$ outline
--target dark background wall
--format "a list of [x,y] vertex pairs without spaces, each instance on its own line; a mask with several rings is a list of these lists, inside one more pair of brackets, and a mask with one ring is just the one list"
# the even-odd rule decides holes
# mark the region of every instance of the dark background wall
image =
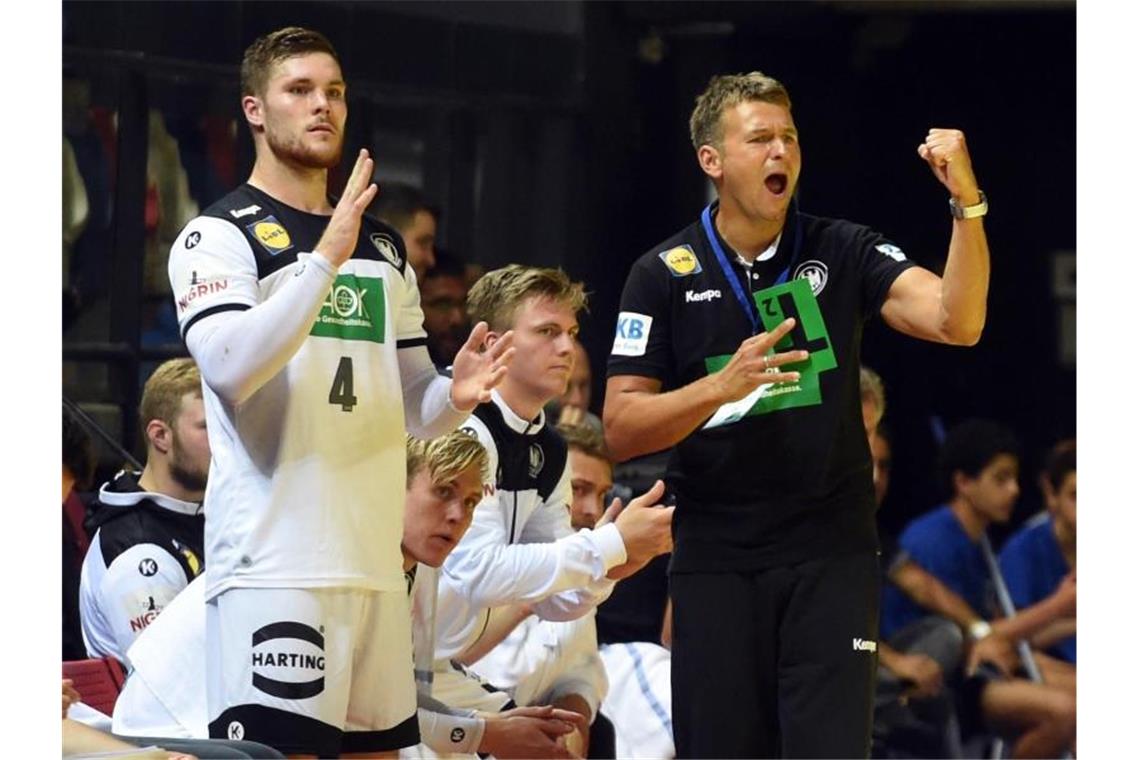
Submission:
[[[709,193],[688,144],[687,122],[693,99],[714,72],[761,69],[789,86],[805,153],[799,200],[807,211],[857,220],[884,232],[922,265],[941,272],[950,229],[944,191],[914,151],[930,126],[958,127],[966,133],[978,178],[993,209],[985,221],[994,260],[987,329],[979,346],[965,350],[918,343],[875,325],[867,333],[863,359],[883,375],[888,393],[887,423],[894,435],[895,472],[883,522],[892,530],[939,498],[932,483],[936,430],[971,416],[988,416],[1010,424],[1024,441],[1022,518],[1041,507],[1033,475],[1048,445],[1076,431],[1075,315],[1076,179],[1076,11],[1067,3],[630,3],[587,2],[287,3],[63,3],[65,75],[91,82],[93,99],[129,116],[132,96],[177,124],[209,113],[236,121],[234,177],[249,171],[250,147],[237,107],[236,67],[245,46],[258,34],[293,22],[325,31],[339,49],[350,85],[350,149],[364,144],[377,152],[380,178],[412,178],[443,203],[442,243],[489,268],[511,261],[563,266],[594,294],[582,335],[595,364],[598,399],[621,288],[632,260],[696,216]],[[120,404],[128,444],[130,407],[137,398],[138,359],[145,356],[146,306],[127,301],[101,337],[128,346],[104,385],[74,379],[70,391],[92,403]],[[120,244],[105,242],[92,256],[118,254],[116,283],[132,277],[128,228],[142,222],[121,212],[113,220]],[[191,178],[203,206],[221,189]],[[82,355],[83,339],[65,334],[65,357]],[[106,289],[112,315],[122,295]],[[129,209],[129,195],[117,188],[118,207]],[[120,163],[138,146],[120,145]]]

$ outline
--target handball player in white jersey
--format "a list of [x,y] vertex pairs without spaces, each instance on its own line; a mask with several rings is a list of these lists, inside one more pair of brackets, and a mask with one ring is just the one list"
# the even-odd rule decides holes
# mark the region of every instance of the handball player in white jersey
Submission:
[[328,195],[327,173],[341,158],[347,113],[346,86],[335,49],[320,33],[292,26],[261,37],[247,49],[242,65],[242,107],[255,144],[256,161],[248,181],[189,222],[171,248],[169,272],[183,338],[201,370],[212,455],[206,499],[207,694],[211,737],[260,741],[291,755],[384,755],[419,742],[407,598],[400,551],[405,480],[405,429],[425,440],[453,430],[502,378],[514,349],[477,352],[488,327],[478,324],[453,365],[454,380],[437,375],[426,349],[417,286],[399,233],[363,212],[375,195],[372,158],[361,150],[340,199]]

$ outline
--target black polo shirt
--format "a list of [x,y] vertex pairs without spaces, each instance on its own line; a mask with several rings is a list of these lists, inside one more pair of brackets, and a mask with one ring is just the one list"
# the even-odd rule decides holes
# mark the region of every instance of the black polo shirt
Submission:
[[793,202],[774,256],[747,268],[711,226],[740,287],[744,303],[737,296],[699,220],[637,259],[625,285],[608,375],[638,375],[661,380],[663,392],[682,387],[722,367],[754,329],[743,304],[747,303],[762,330],[773,328],[787,316],[797,317],[797,326],[777,350],[808,349],[810,360],[791,367],[802,374],[799,384],[767,385],[761,396],[713,415],[711,427],[698,429],[675,447],[666,478],[677,497],[673,572],[750,570],[877,547],[871,462],[861,415],[859,384],[860,346],[865,320],[877,314],[895,278],[912,265],[897,246],[865,226],[801,213]]

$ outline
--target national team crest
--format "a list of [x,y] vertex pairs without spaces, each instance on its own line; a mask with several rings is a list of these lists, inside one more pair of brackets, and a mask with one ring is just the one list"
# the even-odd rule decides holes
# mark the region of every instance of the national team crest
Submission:
[[529,458],[528,473],[529,477],[534,478],[540,473],[544,465],[544,454],[540,445],[536,443],[531,445],[529,449]]
[[817,260],[809,260],[797,267],[792,279],[806,279],[811,288],[813,295],[818,296],[826,285],[828,277],[828,269],[826,265]]
[[370,239],[373,245],[384,258],[395,267],[399,269],[403,266],[403,262],[393,239],[386,233],[379,232],[371,234]]

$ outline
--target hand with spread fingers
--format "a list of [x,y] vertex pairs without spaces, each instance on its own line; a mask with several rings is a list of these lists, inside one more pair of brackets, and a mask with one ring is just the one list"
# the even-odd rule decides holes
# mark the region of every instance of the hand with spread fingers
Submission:
[[923,143],[918,146],[918,155],[927,162],[935,176],[961,205],[968,206],[978,203],[980,199],[977,180],[974,175],[965,136],[959,129],[931,128]]
[[479,404],[491,401],[491,392],[504,378],[515,351],[513,344],[514,331],[508,331],[502,335],[485,351],[480,350],[489,329],[487,322],[478,322],[457,354],[452,367],[453,382],[451,388],[451,400],[456,409],[469,412]]
[[809,355],[807,351],[797,350],[773,354],[768,354],[796,324],[794,318],[787,318],[772,331],[753,336],[743,341],[728,363],[714,375],[725,402],[736,401],[746,396],[763,383],[796,382],[801,377],[799,372],[782,372],[778,370],[782,365],[806,360]]
[[361,149],[349,179],[328,224],[315,249],[336,268],[350,258],[357,244],[363,214],[377,193],[377,186],[371,182],[374,164],[367,150]]

